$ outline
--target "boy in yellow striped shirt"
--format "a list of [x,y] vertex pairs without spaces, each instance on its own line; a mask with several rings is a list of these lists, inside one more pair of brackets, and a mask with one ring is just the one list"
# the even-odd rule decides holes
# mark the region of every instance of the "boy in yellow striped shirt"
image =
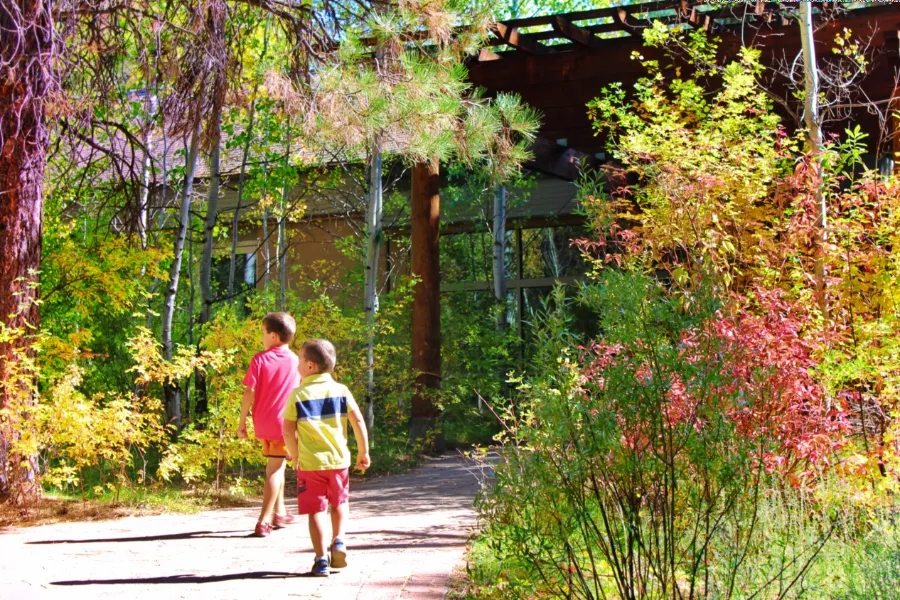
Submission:
[[[285,407],[283,431],[285,444],[290,455],[294,459],[297,476],[298,514],[309,516],[310,536],[316,555],[311,574],[317,576],[329,576],[329,567],[342,568],[346,566],[347,551],[343,539],[347,519],[349,515],[349,471],[351,456],[347,441],[347,425],[349,421],[357,441],[358,451],[355,467],[364,472],[370,465],[367,431],[361,411],[347,387],[334,381],[331,375],[336,361],[336,353],[333,345],[326,340],[314,339],[304,343],[300,351],[299,371],[302,378],[300,386],[293,391]],[[325,553],[327,538],[325,530],[327,508],[331,505],[332,542],[328,547],[330,558]]]

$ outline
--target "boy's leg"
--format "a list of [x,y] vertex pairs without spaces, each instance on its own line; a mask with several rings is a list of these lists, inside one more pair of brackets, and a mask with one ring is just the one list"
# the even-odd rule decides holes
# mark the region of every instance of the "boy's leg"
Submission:
[[276,496],[276,501],[273,514],[283,516],[287,514],[284,497],[285,481],[285,469],[282,467],[280,478],[278,482],[279,487]]
[[325,527],[327,523],[326,512],[322,512],[314,513],[309,515],[309,526],[310,538],[313,545],[316,557],[317,558],[326,556],[325,552],[326,548],[327,539]]
[[266,477],[263,494],[263,502],[259,519],[259,522],[271,524],[273,514],[280,489],[283,489],[284,481],[284,472],[285,462],[284,458],[269,457],[266,468]]
[[338,539],[344,539],[346,522],[349,518],[349,502],[344,502],[336,507],[331,507],[332,538],[332,542]]
[[343,568],[347,566],[347,550],[344,538],[346,524],[349,518],[349,469],[332,471],[329,483],[329,501],[331,509],[332,538],[329,547],[334,568]]
[[[326,528],[329,522],[326,514],[328,506],[327,497],[326,479],[322,477],[322,473],[317,471],[305,471],[297,469],[298,515],[308,515],[308,520],[310,539],[314,549],[316,559],[312,571],[314,575],[327,575],[327,541]],[[321,558],[326,558],[323,568],[319,563]]]

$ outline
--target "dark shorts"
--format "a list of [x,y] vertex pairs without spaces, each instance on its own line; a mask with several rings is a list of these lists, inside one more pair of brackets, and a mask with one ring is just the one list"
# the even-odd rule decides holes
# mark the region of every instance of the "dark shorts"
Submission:
[[335,507],[349,501],[349,468],[342,469],[313,471],[297,470],[298,514],[303,515],[315,514],[325,511],[328,505]]

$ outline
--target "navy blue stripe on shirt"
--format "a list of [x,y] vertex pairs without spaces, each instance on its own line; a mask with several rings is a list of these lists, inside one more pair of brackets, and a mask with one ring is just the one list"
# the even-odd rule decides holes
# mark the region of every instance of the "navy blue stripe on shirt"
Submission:
[[295,402],[298,421],[313,419],[319,419],[332,418],[336,416],[346,417],[348,410],[348,403],[346,397],[335,397],[331,398],[303,400]]

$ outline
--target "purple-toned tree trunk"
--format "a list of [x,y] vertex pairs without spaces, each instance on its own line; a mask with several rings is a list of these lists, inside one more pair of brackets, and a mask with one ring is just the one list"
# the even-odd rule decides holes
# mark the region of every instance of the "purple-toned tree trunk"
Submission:
[[[53,55],[54,51],[53,22],[49,3],[38,0],[20,0],[16,2],[0,2],[0,322],[14,329],[39,326],[37,272],[40,266],[43,207],[43,181],[49,138],[43,109],[54,87]],[[31,475],[10,467],[9,447],[21,423],[0,420],[0,497],[9,495],[19,481]],[[8,343],[0,343],[0,382],[7,383],[20,356],[30,353],[30,338],[21,334]],[[0,386],[0,407],[5,408],[19,389]]]

